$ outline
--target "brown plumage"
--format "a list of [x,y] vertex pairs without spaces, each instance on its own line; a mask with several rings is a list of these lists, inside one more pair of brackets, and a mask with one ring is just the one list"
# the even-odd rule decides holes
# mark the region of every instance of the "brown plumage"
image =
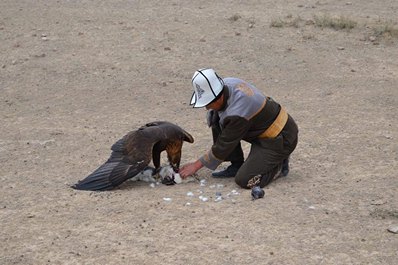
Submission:
[[107,161],[91,174],[71,187],[80,190],[109,190],[115,188],[128,179],[132,178],[146,168],[152,159],[156,172],[160,167],[160,162],[161,152],[166,151],[168,160],[175,171],[178,171],[180,164],[183,141],[193,143],[194,139],[191,135],[180,127],[172,123],[164,121],[157,121],[145,125],[136,130],[130,132],[121,139],[116,142],[111,148],[112,152],[110,157]]

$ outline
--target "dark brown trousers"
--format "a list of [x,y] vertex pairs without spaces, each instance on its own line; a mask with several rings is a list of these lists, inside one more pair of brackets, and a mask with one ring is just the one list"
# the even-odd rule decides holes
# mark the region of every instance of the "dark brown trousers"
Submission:
[[[241,188],[250,188],[254,185],[259,185],[261,188],[267,185],[279,175],[283,160],[288,159],[290,155],[296,147],[298,142],[298,127],[290,114],[288,120],[283,130],[276,138],[270,139],[256,139],[250,142],[251,144],[251,148],[246,160],[240,168],[235,177],[235,181]],[[229,161],[238,163],[244,160],[241,145],[240,143],[227,158],[226,161]],[[221,131],[219,124],[212,126],[213,140],[216,140]]]

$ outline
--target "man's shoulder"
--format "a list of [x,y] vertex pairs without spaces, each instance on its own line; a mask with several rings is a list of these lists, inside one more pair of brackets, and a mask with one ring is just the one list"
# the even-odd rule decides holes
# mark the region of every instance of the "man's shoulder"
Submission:
[[245,82],[245,81],[239,78],[233,77],[225,77],[227,78],[223,78],[224,83],[228,85],[233,85],[238,84],[244,82]]

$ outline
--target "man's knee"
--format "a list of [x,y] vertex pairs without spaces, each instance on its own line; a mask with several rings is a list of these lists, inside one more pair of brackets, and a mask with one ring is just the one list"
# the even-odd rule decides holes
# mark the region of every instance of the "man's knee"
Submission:
[[240,186],[242,188],[249,189],[255,186],[259,186],[263,188],[271,183],[274,179],[279,169],[275,169],[265,174],[261,174],[253,176],[246,176],[238,173],[235,178],[235,180],[236,184]]
[[237,176],[236,175],[235,180],[236,184],[240,186],[242,188],[249,189],[248,184],[248,180],[244,178]]
[[262,176],[260,175],[251,176],[240,174],[238,174],[235,178],[235,180],[236,184],[240,186],[242,188],[249,189],[255,186],[257,186],[261,185]]

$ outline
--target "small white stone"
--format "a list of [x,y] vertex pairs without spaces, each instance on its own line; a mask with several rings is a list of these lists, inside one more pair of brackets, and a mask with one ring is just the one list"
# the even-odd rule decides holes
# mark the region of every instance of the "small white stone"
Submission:
[[398,225],[390,225],[387,230],[392,233],[397,234],[398,234]]
[[237,190],[232,190],[231,193],[233,195],[239,195],[239,192],[235,191]]
[[204,179],[200,180],[200,186],[206,186],[206,181],[207,180]]
[[172,201],[172,199],[167,197],[164,197],[163,200],[168,202]]
[[208,201],[208,198],[207,197],[203,197],[202,196],[201,201],[206,202]]
[[192,197],[194,196],[194,193],[192,192],[187,192],[187,196]]

